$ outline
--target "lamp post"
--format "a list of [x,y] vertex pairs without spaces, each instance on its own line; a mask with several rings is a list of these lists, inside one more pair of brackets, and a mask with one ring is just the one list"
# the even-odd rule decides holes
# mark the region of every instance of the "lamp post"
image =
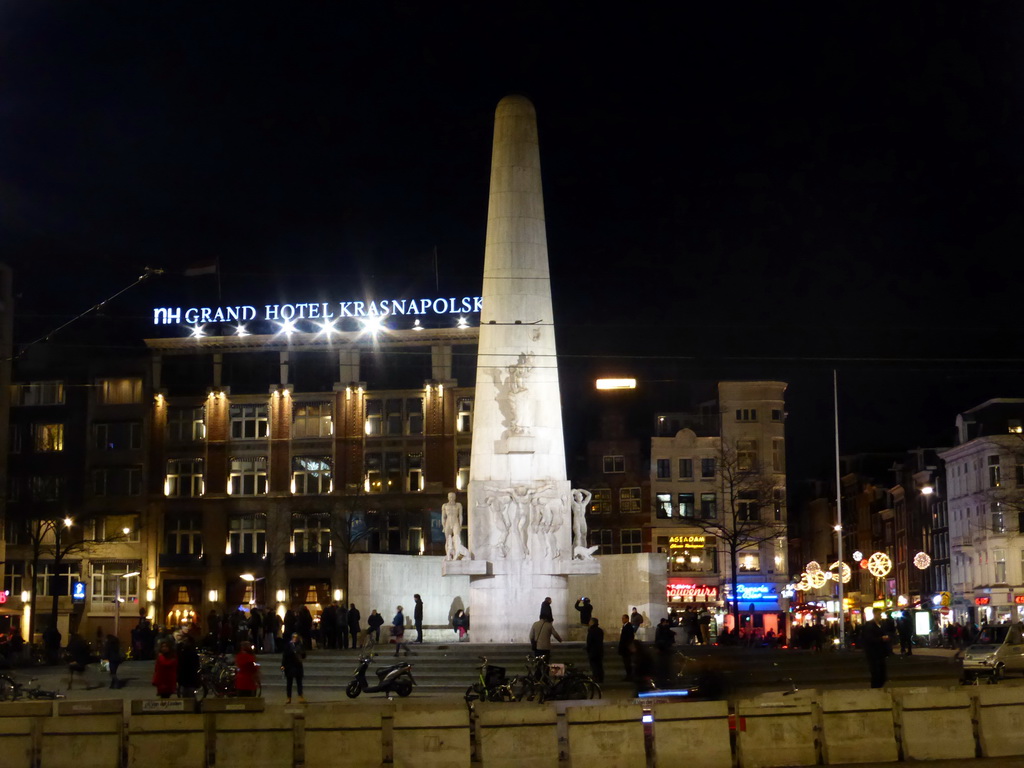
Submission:
[[843,548],[841,493],[841,478],[839,444],[838,398],[837,372],[834,368],[833,373],[835,456],[836,484],[836,523],[834,527],[837,537],[837,560],[839,564],[839,573],[840,577],[837,581],[838,588],[837,592],[839,620],[839,645],[841,649],[845,647],[845,619],[843,607],[844,597],[844,587],[842,578]]
[[119,638],[119,630],[120,606],[122,601],[121,594],[121,579],[126,579],[140,575],[140,571],[133,571],[118,576],[115,581],[115,628],[114,635]]

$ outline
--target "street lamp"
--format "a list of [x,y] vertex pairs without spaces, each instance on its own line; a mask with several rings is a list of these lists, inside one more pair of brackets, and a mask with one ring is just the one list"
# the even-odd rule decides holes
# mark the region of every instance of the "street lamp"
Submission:
[[122,601],[121,594],[121,579],[126,579],[139,576],[140,571],[133,571],[118,576],[115,581],[115,629],[114,636],[119,637],[120,606]]

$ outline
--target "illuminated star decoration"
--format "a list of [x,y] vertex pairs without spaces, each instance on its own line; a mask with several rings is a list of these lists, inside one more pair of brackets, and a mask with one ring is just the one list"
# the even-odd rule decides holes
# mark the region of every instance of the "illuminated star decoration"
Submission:
[[325,335],[329,342],[333,333],[338,333],[334,320],[326,320],[323,322],[317,324],[320,329],[317,335]]
[[383,326],[383,319],[379,316],[367,316],[360,319],[362,323],[364,331],[374,335],[386,327]]
[[290,319],[285,319],[283,322],[279,323],[280,327],[279,333],[282,333],[289,337],[297,330],[294,320]]
[[458,328],[465,328],[469,327],[469,324],[465,317],[460,316],[457,325]]
[[190,327],[191,335],[194,338],[201,338],[206,335],[204,330],[205,326],[197,323]]
[[931,558],[926,552],[919,552],[914,556],[913,563],[918,569],[925,570],[931,565]]
[[242,337],[250,335],[246,328],[244,324],[240,323],[236,326],[236,336]]

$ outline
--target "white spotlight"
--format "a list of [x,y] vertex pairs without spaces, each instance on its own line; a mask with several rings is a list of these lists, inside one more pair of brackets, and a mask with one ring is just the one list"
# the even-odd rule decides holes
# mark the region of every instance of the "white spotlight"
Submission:
[[197,323],[190,328],[192,338],[201,338],[206,335],[204,330],[205,326]]

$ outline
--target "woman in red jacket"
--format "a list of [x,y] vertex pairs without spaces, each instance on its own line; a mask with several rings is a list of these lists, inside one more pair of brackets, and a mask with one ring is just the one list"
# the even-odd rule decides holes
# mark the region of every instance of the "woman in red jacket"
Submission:
[[255,696],[259,685],[259,666],[256,662],[251,643],[243,642],[240,650],[235,657],[235,665],[237,669],[235,680],[235,687],[238,695],[248,697]]
[[163,642],[156,659],[152,684],[156,687],[158,695],[162,698],[168,698],[177,691],[177,659],[173,649],[169,643]]

